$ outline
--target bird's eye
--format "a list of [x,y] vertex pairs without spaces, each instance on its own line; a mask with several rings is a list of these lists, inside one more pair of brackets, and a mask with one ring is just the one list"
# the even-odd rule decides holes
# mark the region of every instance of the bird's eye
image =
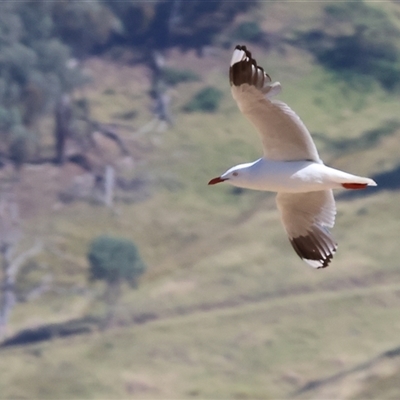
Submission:
[[233,172],[232,175],[236,177],[237,176],[240,174],[237,172]]

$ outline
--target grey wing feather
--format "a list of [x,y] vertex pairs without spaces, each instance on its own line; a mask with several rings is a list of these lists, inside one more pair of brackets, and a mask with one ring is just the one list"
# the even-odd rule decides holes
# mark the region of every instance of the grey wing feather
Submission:
[[304,124],[294,111],[283,102],[270,100],[274,95],[280,92],[281,88],[279,82],[271,83],[271,79],[255,61],[245,46],[237,46],[232,57],[230,73],[231,92],[241,111],[255,127],[261,135],[265,156],[270,159],[280,161],[309,160],[320,162],[317,150],[309,132]]
[[278,193],[276,200],[281,216],[282,222],[292,245],[297,254],[306,262],[314,268],[323,268],[328,266],[337,248],[337,244],[327,228],[333,227],[335,219],[336,211],[335,203],[332,190],[303,193]]

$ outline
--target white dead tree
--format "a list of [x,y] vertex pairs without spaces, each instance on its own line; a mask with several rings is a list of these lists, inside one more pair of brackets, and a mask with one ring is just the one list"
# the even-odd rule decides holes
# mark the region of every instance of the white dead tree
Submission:
[[113,206],[114,195],[115,179],[115,170],[113,166],[109,165],[107,165],[105,169],[104,188],[104,203],[107,207],[112,208]]
[[151,50],[148,55],[148,63],[151,73],[151,89],[150,91],[153,102],[151,109],[155,118],[138,130],[137,134],[144,134],[152,131],[156,131],[160,132],[165,131],[168,127],[173,125],[173,119],[170,110],[171,97],[168,92],[168,86],[165,81],[164,78],[165,59],[163,54],[157,50]]
[[18,273],[25,262],[30,258],[39,253],[42,249],[42,245],[38,242],[31,248],[17,255],[16,254],[17,246],[21,238],[20,222],[18,212],[18,206],[12,194],[2,195],[0,202],[0,241],[1,273],[0,296],[0,338],[5,337],[8,322],[12,311],[17,301],[16,288],[16,282]]
[[70,128],[73,114],[72,116],[71,100],[69,94],[64,94],[59,100],[56,105],[55,112],[55,126],[54,131],[56,150],[56,155],[55,160],[59,165],[63,165],[66,160],[66,156],[65,152],[66,148],[66,141],[70,134]]

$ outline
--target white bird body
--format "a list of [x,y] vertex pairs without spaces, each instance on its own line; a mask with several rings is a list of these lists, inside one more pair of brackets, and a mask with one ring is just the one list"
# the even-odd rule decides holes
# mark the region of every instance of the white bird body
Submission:
[[[277,192],[292,193],[310,192],[331,189],[343,188],[343,184],[349,183],[350,184],[356,183],[362,185],[373,185],[372,180],[368,178],[359,177],[324,165],[325,164],[308,161],[273,161],[263,157],[251,163],[241,164],[231,168],[219,178],[225,180],[232,185],[243,188],[256,190]],[[239,174],[234,177],[234,173]]]
[[294,249],[301,258],[314,268],[322,268],[327,267],[337,249],[337,245],[327,228],[334,226],[336,210],[332,189],[342,188],[351,189],[360,189],[377,184],[371,179],[354,175],[323,165],[315,145],[307,128],[294,111],[287,104],[271,99],[282,90],[279,82],[272,83],[271,79],[255,61],[245,46],[237,46],[232,55],[230,71],[231,94],[236,101],[240,110],[256,128],[261,137],[264,153],[263,157],[253,162],[234,166],[218,177],[209,181],[210,186],[225,181],[234,186],[248,189],[277,192],[276,202],[281,215],[282,222]]

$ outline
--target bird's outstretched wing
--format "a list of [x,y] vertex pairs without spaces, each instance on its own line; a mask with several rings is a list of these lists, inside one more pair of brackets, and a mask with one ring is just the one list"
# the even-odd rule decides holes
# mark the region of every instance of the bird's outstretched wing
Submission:
[[279,82],[271,83],[271,78],[264,72],[263,68],[259,67],[245,46],[237,46],[232,57],[230,69],[230,81],[232,94],[242,112],[256,128],[260,134],[262,139],[264,154],[268,159],[279,161],[307,160],[320,162],[317,150],[309,132],[304,124],[293,110],[283,102],[270,100],[274,95],[280,92],[281,87]]
[[301,258],[310,265],[315,268],[323,268],[327,267],[337,249],[337,245],[335,241],[328,230],[334,225],[336,210],[335,203],[332,191],[330,190],[303,193],[278,193],[276,199],[277,204],[285,230],[294,249],[299,256]]

